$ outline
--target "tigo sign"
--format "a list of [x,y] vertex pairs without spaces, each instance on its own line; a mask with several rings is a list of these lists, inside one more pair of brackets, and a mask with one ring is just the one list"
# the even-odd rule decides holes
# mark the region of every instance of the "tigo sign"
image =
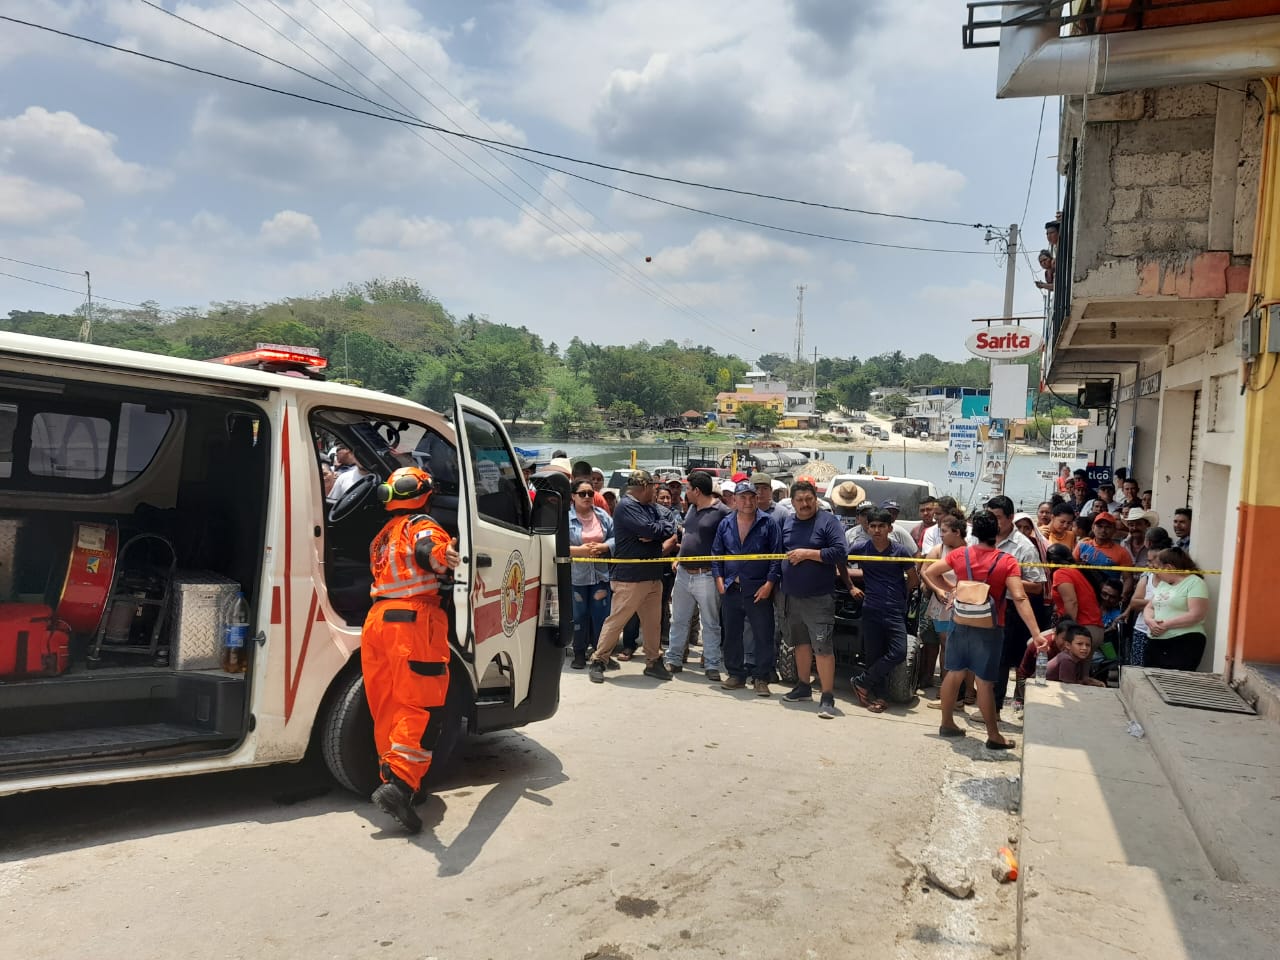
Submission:
[[1017,326],[1000,325],[985,328],[967,338],[965,347],[973,354],[980,357],[995,359],[1014,359],[1030,355],[1040,350],[1042,339],[1040,334],[1028,328]]

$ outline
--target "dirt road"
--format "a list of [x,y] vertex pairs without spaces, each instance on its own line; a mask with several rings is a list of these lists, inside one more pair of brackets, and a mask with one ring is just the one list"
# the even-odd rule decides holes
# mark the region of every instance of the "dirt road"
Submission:
[[[0,798],[0,955],[25,958],[255,958],[383,958],[387,960],[619,957],[987,957],[1012,950],[1015,920],[1012,888],[997,886],[989,873],[990,856],[1012,831],[1018,758],[990,754],[980,746],[979,726],[961,743],[936,738],[937,713],[918,705],[874,717],[837,694],[845,715],[823,722],[810,705],[723,691],[691,669],[661,687],[630,663],[601,687],[589,684],[584,673],[566,670],[559,715],[526,731],[477,739],[457,776],[421,809],[428,827],[415,839],[396,834],[372,806],[333,787],[322,773],[308,766]],[[972,876],[977,896],[960,902],[923,882],[925,860],[941,871]]]

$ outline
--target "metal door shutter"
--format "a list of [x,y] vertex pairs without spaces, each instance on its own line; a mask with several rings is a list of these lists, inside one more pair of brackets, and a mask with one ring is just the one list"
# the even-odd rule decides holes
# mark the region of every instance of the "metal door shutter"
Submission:
[[1193,418],[1190,447],[1188,474],[1188,485],[1186,503],[1189,507],[1196,502],[1201,481],[1202,469],[1199,450],[1201,427],[1201,405],[1202,391],[1196,390],[1194,394],[1193,407]]

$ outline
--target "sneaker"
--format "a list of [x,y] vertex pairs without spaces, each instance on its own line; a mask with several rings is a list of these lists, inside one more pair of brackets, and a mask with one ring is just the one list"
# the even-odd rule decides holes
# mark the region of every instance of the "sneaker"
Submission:
[[755,695],[759,697],[770,697],[772,694],[767,680],[761,679],[756,679],[753,684]]
[[788,693],[784,694],[783,699],[790,702],[811,701],[812,697],[812,688],[810,684],[806,683],[797,683]]
[[372,795],[371,800],[380,810],[391,816],[412,835],[418,833],[422,827],[422,821],[412,806],[413,792],[401,782],[388,782],[380,785]]
[[684,668],[682,663],[665,663],[666,669],[672,674],[674,674],[682,672]]
[[820,699],[820,705],[818,717],[822,719],[831,719],[837,716],[833,693],[823,693]]
[[571,668],[579,670],[584,669],[586,665],[586,659],[584,654],[575,654],[571,663]]
[[605,665],[600,661],[596,660],[592,660],[588,666],[588,676],[590,681],[594,683],[603,683],[604,679]]
[[647,663],[646,667],[643,671],[643,675],[663,681],[668,681],[672,679],[671,673],[660,658]]
[[707,681],[717,683],[721,681],[721,675],[719,671],[714,669],[707,669],[705,672],[705,677]]
[[728,690],[743,689],[746,685],[745,679],[737,677],[731,675],[721,683],[722,689]]

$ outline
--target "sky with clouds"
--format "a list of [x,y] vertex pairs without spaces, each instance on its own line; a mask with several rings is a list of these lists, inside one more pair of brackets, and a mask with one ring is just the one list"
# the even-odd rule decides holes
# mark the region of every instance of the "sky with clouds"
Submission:
[[[980,230],[824,210],[644,179],[553,159],[546,163],[634,192],[744,220],[871,243],[982,252],[924,252],[820,239],[714,218],[590,184],[454,137],[279,96],[0,21],[0,256],[92,274],[95,294],[170,308],[309,295],[372,277],[412,277],[459,317],[472,311],[564,344],[574,335],[601,343],[671,340],[710,344],[746,358],[793,350],[797,284],[805,284],[805,354],[868,356],[893,349],[962,359],[971,319],[1000,313],[1005,267]],[[436,0],[5,0],[0,13],[315,98],[655,175],[843,206],[968,223],[1022,222],[1033,161],[1036,169],[1025,222],[1032,263],[1056,205],[1057,102],[1048,103],[1037,151],[1042,102],[994,100],[995,52],[960,49],[964,3],[949,0]],[[73,310],[83,297],[0,276],[0,309]],[[1030,314],[1042,308],[1031,267],[1020,261],[1015,309]],[[0,271],[81,290],[78,278],[0,260]],[[326,86],[166,15],[164,9],[334,86]]]

